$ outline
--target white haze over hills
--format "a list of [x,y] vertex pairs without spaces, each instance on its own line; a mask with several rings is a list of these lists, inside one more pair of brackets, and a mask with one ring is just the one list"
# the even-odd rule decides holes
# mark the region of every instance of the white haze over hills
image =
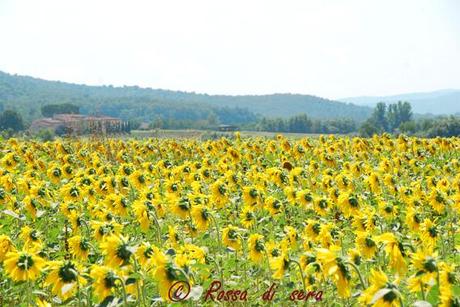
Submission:
[[460,113],[460,90],[456,89],[445,89],[429,92],[409,93],[387,96],[366,96],[352,97],[337,99],[339,101],[353,103],[359,105],[374,107],[378,102],[393,103],[399,101],[406,101],[410,102],[415,113],[439,115],[456,114]]

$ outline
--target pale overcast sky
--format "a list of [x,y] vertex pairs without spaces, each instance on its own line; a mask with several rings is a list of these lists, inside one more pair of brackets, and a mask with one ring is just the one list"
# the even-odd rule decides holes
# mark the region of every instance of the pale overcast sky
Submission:
[[366,95],[384,95],[449,88],[460,88],[460,1],[456,0],[259,0],[163,0],[128,1],[102,0],[0,0],[0,70],[48,79],[89,84],[137,85],[147,87],[221,94],[264,94],[285,92],[311,94],[331,98]]

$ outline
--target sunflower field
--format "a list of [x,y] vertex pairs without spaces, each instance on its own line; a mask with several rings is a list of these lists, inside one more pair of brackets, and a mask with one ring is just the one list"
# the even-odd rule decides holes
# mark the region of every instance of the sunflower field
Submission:
[[318,306],[460,306],[459,274],[460,138],[425,139],[385,135],[368,138],[325,136],[303,139],[242,137],[237,133],[233,136],[217,140],[129,139],[60,139],[52,142],[12,139],[0,141],[0,306],[165,306],[169,305],[208,306],[222,305],[259,306],[287,306],[308,304]]

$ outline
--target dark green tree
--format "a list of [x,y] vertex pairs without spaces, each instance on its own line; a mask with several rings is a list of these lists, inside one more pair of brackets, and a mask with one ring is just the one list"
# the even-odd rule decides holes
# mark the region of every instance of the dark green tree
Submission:
[[55,114],[79,114],[79,106],[73,104],[67,103],[63,103],[65,104],[51,104],[45,105],[41,107],[41,112],[43,116],[47,117],[51,117]]
[[22,117],[19,113],[13,110],[6,110],[0,114],[0,129],[3,130],[11,129],[15,132],[21,131],[24,129],[24,125]]
[[382,132],[384,131],[388,131],[388,124],[386,114],[386,104],[382,102],[379,102],[376,106],[373,113],[371,118],[375,125],[378,130]]
[[374,135],[375,134],[381,133],[381,132],[376,126],[373,120],[371,119],[369,119],[362,124],[359,130],[360,135],[366,137],[370,137]]
[[406,102],[399,101],[395,104],[390,105],[389,104],[387,117],[389,125],[389,130],[392,131],[399,128],[401,124],[409,121],[412,120],[412,112],[410,103]]

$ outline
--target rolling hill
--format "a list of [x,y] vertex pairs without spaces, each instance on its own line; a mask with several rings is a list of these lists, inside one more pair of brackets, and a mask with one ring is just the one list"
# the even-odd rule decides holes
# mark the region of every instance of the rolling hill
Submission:
[[415,113],[439,115],[460,113],[460,90],[449,89],[447,90],[442,90],[430,92],[414,93],[403,94],[391,96],[374,96],[354,97],[339,99],[341,101],[354,103],[360,105],[373,107],[379,102],[393,103],[401,100],[410,102]]
[[14,75],[0,72],[0,102],[4,109],[11,108],[19,110],[28,121],[41,117],[40,107],[47,104],[66,103],[72,103],[80,106],[81,112],[86,114],[97,113],[120,117],[124,119],[137,119],[149,122],[155,117],[189,120],[201,120],[215,115],[220,122],[231,123],[239,123],[251,121],[257,116],[272,117],[287,117],[302,113],[306,113],[310,118],[323,119],[350,118],[360,122],[364,120],[371,114],[372,108],[334,101],[310,95],[288,94],[230,96],[224,95],[211,95],[186,92],[128,86],[119,87],[107,86],[93,86],[74,84],[57,81],[51,81],[25,76]]

